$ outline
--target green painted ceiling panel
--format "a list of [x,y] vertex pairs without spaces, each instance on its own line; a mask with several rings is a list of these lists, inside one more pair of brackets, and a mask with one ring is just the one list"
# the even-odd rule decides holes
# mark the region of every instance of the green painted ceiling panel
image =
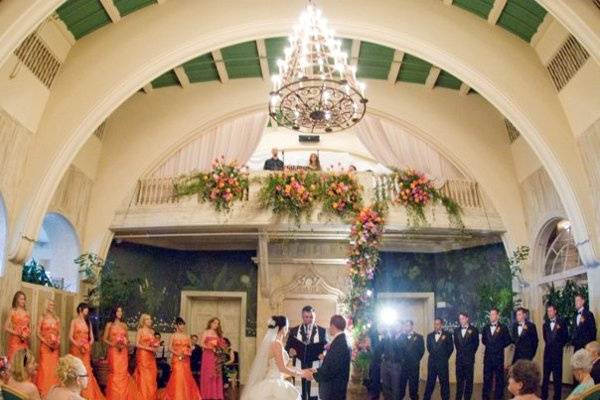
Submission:
[[397,81],[399,81],[424,84],[426,80],[430,70],[431,64],[417,57],[413,56],[409,54],[405,54],[403,58]]
[[152,81],[152,84],[153,88],[159,88],[163,87],[179,85],[179,81],[174,71],[170,70],[165,73]]
[[156,0],[113,0],[115,5],[119,11],[122,17],[127,15],[140,9],[153,4],[156,4]]
[[546,14],[546,10],[533,0],[509,0],[499,18],[497,24],[507,30],[515,34],[525,40],[529,42],[534,34],[536,33],[539,26],[542,22]]
[[387,47],[367,42],[363,42],[361,43],[357,69],[357,78],[380,79],[387,79],[390,68],[394,55],[394,49]]
[[198,57],[183,64],[183,67],[191,83],[202,82],[214,80],[218,80],[219,78],[218,74],[212,55],[209,53],[202,56]]
[[279,59],[283,59],[283,54],[284,48],[288,46],[288,37],[277,37],[275,38],[270,38],[265,40],[265,45],[267,53],[267,58],[269,67],[269,71],[271,75],[278,73],[277,60]]
[[230,79],[256,77],[261,77],[262,75],[256,43],[255,41],[250,41],[220,49],[226,66],[228,75]]
[[454,89],[459,89],[461,85],[462,82],[457,78],[451,74],[443,70],[442,70],[439,75],[435,85],[436,86]]
[[57,13],[76,39],[80,38],[112,22],[99,0],[67,0],[64,4],[57,9]]
[[481,17],[482,18],[487,19],[489,13],[493,6],[494,0],[454,0],[452,4],[457,6],[473,13]]

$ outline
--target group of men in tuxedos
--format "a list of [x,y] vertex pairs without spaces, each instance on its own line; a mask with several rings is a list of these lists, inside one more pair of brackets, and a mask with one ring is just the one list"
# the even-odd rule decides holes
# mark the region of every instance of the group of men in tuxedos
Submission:
[[[443,329],[444,321],[437,317],[434,322],[434,330],[426,336],[426,344],[429,355],[427,365],[427,379],[424,400],[430,400],[437,381],[439,381],[442,400],[450,400],[449,369],[449,358],[456,349],[456,393],[455,400],[470,400],[473,392],[475,358],[480,342],[480,333],[476,327],[472,325],[468,313],[460,312],[458,319],[459,325],[451,332]],[[539,340],[536,325],[528,320],[528,310],[524,308],[517,309],[515,317],[516,321],[509,327],[501,323],[499,310],[493,307],[489,312],[489,323],[481,329],[481,344],[485,345],[483,367],[483,400],[504,399],[505,377],[505,362],[504,349],[514,343],[513,364],[520,359],[533,360],[537,351]],[[374,358],[381,359],[381,381],[384,400],[400,400],[404,398],[407,383],[408,383],[410,400],[418,400],[419,365],[424,352],[423,337],[413,331],[413,321],[407,321],[403,326],[390,329],[374,350]],[[574,346],[575,352],[596,340],[596,326],[594,316],[585,306],[585,298],[581,295],[576,295],[575,302],[577,311],[572,321],[572,335],[569,334],[568,325],[562,317],[558,315],[556,306],[550,303],[546,307],[546,316],[542,331],[544,343],[543,366],[542,400],[547,400],[551,375],[553,382],[554,400],[560,400],[562,391],[562,377],[563,349],[569,343]]]

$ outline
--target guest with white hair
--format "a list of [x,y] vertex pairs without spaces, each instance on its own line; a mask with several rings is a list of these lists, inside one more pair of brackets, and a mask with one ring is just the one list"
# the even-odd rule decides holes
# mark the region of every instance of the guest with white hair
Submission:
[[593,362],[592,367],[590,374],[594,380],[595,384],[600,384],[600,343],[597,341],[592,341],[585,346],[585,350],[589,352],[592,357]]
[[580,349],[573,354],[571,361],[571,366],[573,375],[575,379],[579,383],[567,398],[567,400],[572,400],[577,399],[579,395],[594,386],[594,381],[590,374],[592,368],[593,360],[592,355],[584,349]]

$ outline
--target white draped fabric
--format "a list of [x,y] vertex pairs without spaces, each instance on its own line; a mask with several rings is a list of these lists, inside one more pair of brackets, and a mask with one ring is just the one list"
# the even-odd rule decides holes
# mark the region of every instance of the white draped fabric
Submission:
[[453,164],[429,145],[413,135],[400,125],[389,121],[372,117],[365,117],[354,129],[360,140],[377,161],[391,168],[411,168],[427,174],[441,184],[449,179],[465,177]]
[[264,113],[256,113],[227,121],[201,134],[176,152],[149,175],[153,177],[171,177],[194,171],[210,171],[212,161],[223,154],[227,162],[236,160],[240,165],[244,165],[249,159],[257,147],[266,125],[269,116]]

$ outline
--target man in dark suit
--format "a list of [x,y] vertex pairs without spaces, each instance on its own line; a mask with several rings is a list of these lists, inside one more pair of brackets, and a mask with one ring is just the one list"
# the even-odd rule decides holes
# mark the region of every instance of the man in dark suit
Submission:
[[[298,326],[291,328],[289,332],[289,338],[294,337],[305,344],[316,343],[321,343],[325,344],[327,341],[327,336],[325,328],[321,327],[316,324],[316,311],[314,307],[307,305],[302,310],[302,324]],[[290,346],[291,342],[289,340],[286,345],[286,349],[293,358],[294,356],[294,363],[298,368],[305,369],[316,367],[318,360],[299,360],[295,358],[296,354],[294,350]],[[311,382],[305,379],[302,379],[302,400],[307,400],[316,399],[316,393],[311,396]]]
[[522,359],[533,360],[537,350],[539,340],[535,324],[527,320],[528,310],[521,307],[516,310],[516,322],[512,325],[511,332],[512,341],[515,346],[513,361],[513,365],[517,360]]
[[407,383],[409,387],[409,395],[411,400],[418,400],[420,362],[424,353],[424,341],[423,336],[414,331],[414,323],[411,319],[404,322],[404,333],[400,339],[400,347],[404,354],[403,362],[401,367],[400,384],[400,399],[405,397]]
[[472,395],[473,389],[475,355],[479,345],[479,335],[478,331],[469,321],[469,315],[464,311],[459,314],[459,326],[454,331],[454,342],[456,349],[456,375],[457,383],[456,400],[470,400]]
[[585,347],[586,344],[595,340],[596,340],[596,325],[593,313],[590,312],[586,307],[586,300],[582,294],[575,295],[575,304],[577,311],[573,319],[573,331],[571,339],[571,342],[574,347],[575,352],[580,349]]
[[269,159],[265,161],[263,169],[265,170],[278,171],[283,170],[284,168],[284,162],[279,159],[278,156],[278,149],[276,148],[271,149],[272,157]]
[[560,400],[562,392],[562,376],[563,354],[564,347],[568,341],[568,327],[564,320],[557,314],[557,310],[555,304],[547,304],[546,309],[547,317],[543,326],[543,337],[545,344],[544,348],[543,365],[542,400],[547,400],[550,375],[552,375],[554,385],[553,400]]
[[436,383],[436,379],[439,379],[442,400],[450,400],[449,370],[448,361],[454,349],[451,333],[443,330],[443,320],[437,317],[434,321],[434,331],[427,336],[427,349],[429,354],[427,367],[428,373],[426,387],[424,396],[424,400],[430,400]]
[[587,344],[585,348],[592,356],[593,361],[592,368],[590,374],[594,380],[595,384],[600,384],[600,343],[596,341],[592,341]]
[[346,328],[346,320],[340,315],[333,315],[330,322],[329,333],[331,338],[331,344],[323,360],[321,367],[314,371],[313,377],[319,384],[319,400],[346,400],[348,382],[350,373],[351,355],[352,351],[348,344],[346,336],[344,332]]
[[511,344],[511,340],[508,328],[499,322],[499,310],[496,308],[491,308],[489,312],[489,317],[490,323],[485,326],[482,331],[482,343],[485,347],[484,356],[484,379],[482,396],[483,400],[489,400],[492,389],[494,387],[494,399],[503,399],[504,387],[504,349]]
[[394,400],[400,398],[401,365],[403,360],[403,353],[400,346],[400,328],[395,322],[386,332],[380,344],[380,350],[382,354],[381,373],[381,379],[383,396],[384,400]]
[[202,347],[197,344],[199,339],[197,335],[193,333],[190,337],[192,346],[192,350],[190,358],[190,366],[192,374],[197,385],[199,386],[200,382],[200,376],[202,353]]

